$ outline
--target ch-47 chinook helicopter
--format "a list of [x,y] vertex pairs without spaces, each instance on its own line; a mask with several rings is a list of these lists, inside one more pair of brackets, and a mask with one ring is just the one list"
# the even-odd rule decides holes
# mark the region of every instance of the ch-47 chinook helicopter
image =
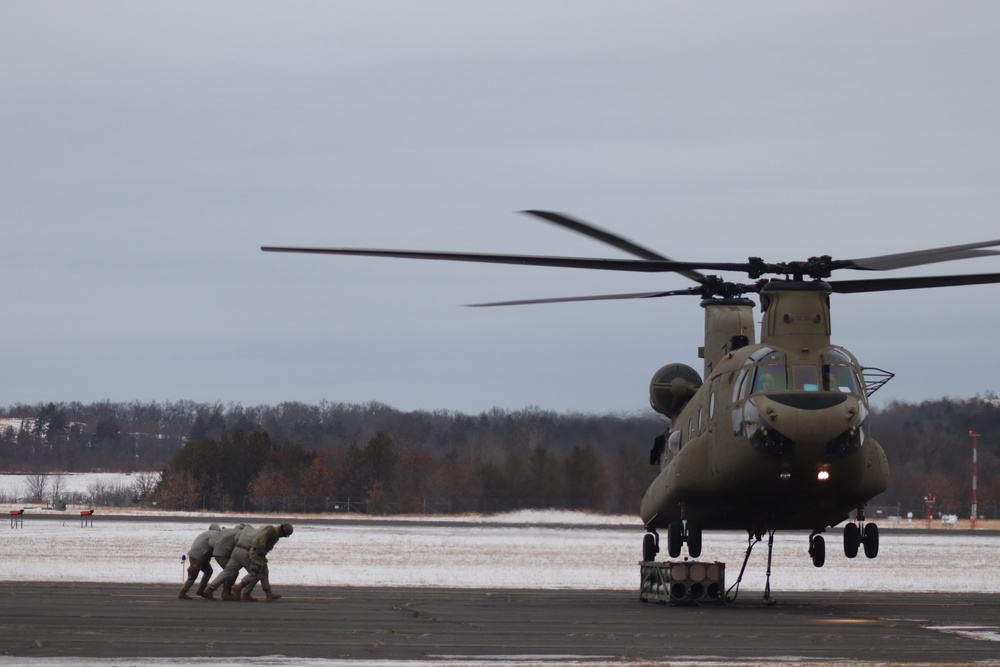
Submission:
[[[825,563],[824,531],[847,520],[843,533],[845,556],[854,558],[862,547],[870,559],[879,553],[878,527],[864,519],[865,504],[888,487],[888,466],[883,449],[870,435],[868,396],[893,375],[861,366],[853,354],[831,342],[830,295],[994,283],[1000,282],[1000,273],[833,281],[827,279],[837,270],[881,271],[998,254],[999,240],[857,259],[835,260],[828,256],[775,264],[753,257],[742,263],[676,262],[612,233],[564,215],[544,210],[525,213],[599,240],[639,259],[613,259],[373,249],[264,246],[264,251],[373,256],[657,273],[675,272],[696,283],[693,287],[666,291],[509,301],[471,305],[496,306],[689,295],[700,297],[704,315],[703,375],[685,364],[669,364],[656,371],[649,388],[651,407],[671,420],[667,431],[655,439],[649,462],[661,469],[641,501],[640,514],[647,532],[643,542],[643,561],[653,561],[659,551],[659,530],[666,530],[668,556],[678,558],[685,544],[692,559],[700,557],[703,530],[745,529],[750,537],[743,568],[755,543],[768,534],[768,581],[764,597],[769,600],[771,551],[776,530],[810,530],[808,554],[817,568]],[[753,283],[733,283],[700,271],[745,273]],[[753,305],[747,294],[758,294],[762,316],[759,341],[755,335]]]

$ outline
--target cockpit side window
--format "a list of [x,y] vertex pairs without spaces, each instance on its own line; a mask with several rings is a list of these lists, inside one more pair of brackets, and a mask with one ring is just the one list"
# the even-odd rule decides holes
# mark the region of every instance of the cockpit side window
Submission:
[[854,394],[860,394],[859,386],[852,366],[841,364],[829,364],[822,367],[823,373],[823,381],[824,389]]
[[788,382],[785,364],[762,364],[757,367],[755,374],[752,393],[757,393],[765,391],[784,390],[788,390]]

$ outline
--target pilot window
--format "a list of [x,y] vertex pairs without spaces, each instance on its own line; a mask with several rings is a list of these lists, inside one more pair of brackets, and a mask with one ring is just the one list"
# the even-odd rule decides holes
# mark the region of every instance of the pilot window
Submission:
[[765,391],[782,390],[788,389],[788,384],[786,372],[786,368],[784,364],[763,364],[757,367],[754,379],[753,389],[751,393],[757,393]]
[[846,393],[859,394],[859,387],[852,367],[848,365],[832,364],[822,366],[823,375],[824,389]]

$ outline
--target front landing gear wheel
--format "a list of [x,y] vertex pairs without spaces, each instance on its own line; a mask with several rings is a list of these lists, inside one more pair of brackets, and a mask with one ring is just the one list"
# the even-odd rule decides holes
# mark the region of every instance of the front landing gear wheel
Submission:
[[672,558],[676,558],[680,556],[683,542],[683,521],[675,521],[668,524],[667,539],[667,543],[668,555]]
[[844,527],[844,553],[847,558],[856,558],[861,542],[861,533],[857,523],[851,522]]
[[687,543],[689,555],[696,559],[700,556],[702,548],[702,532],[700,526],[688,521],[686,528],[686,534],[685,539]]
[[810,541],[809,554],[815,567],[819,568],[823,566],[825,562],[825,540],[823,536],[818,534],[811,537]]
[[878,555],[879,545],[879,533],[877,525],[873,523],[867,523],[864,527],[862,541],[866,558],[873,559]]

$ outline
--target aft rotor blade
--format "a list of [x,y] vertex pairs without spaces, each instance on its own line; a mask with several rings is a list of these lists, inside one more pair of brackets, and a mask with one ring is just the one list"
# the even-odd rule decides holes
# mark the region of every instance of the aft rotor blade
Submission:
[[927,264],[994,255],[1000,254],[998,251],[985,249],[991,247],[1000,246],[1000,240],[988,241],[916,251],[848,260],[841,262],[837,268],[851,268],[865,270],[889,270]]
[[668,260],[657,261],[567,257],[426,251],[380,249],[321,247],[261,246],[261,250],[268,252],[279,252],[368,256],[431,260],[437,260],[556,267],[656,273],[685,271],[697,268],[714,268],[718,270],[745,270],[746,264],[725,263],[715,264],[675,262]]
[[629,293],[572,297],[563,297],[539,299],[531,299],[471,304],[467,304],[468,307],[487,307],[544,304],[589,301],[614,300],[640,299],[684,295],[700,295],[699,287],[680,290],[655,292]]
[[977,274],[942,276],[913,277],[844,281],[827,281],[834,293],[857,293],[931,288],[976,285],[1000,283],[1000,272],[990,274]]
[[[661,261],[672,261],[666,257],[631,241],[619,235],[609,232],[589,223],[584,222],[561,213],[538,210],[524,210],[524,214],[531,215],[603,242],[624,251],[646,260]],[[681,270],[677,272],[692,280],[700,283],[704,281],[704,276],[696,271]]]

